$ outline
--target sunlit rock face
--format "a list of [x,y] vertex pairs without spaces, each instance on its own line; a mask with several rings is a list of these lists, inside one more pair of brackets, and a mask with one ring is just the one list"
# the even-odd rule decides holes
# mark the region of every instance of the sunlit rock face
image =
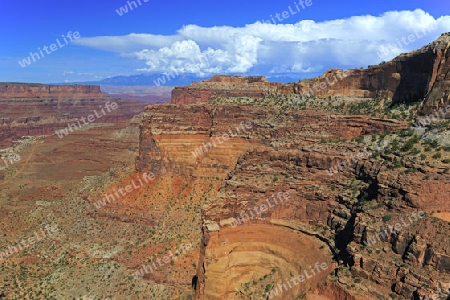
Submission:
[[[233,299],[242,293],[265,297],[266,293],[277,292],[278,284],[283,288],[283,293],[279,289],[280,299],[288,299],[319,287],[336,266],[332,261],[336,247],[333,240],[321,232],[327,224],[344,227],[345,221],[335,216],[332,211],[343,209],[336,201],[313,187],[320,182],[320,186],[329,186],[331,178],[325,172],[343,155],[333,149],[314,150],[307,147],[318,143],[322,137],[335,138],[352,138],[362,134],[375,133],[387,130],[395,131],[405,127],[406,123],[355,116],[338,116],[330,120],[327,112],[304,110],[289,111],[281,120],[272,121],[279,112],[276,108],[246,105],[209,105],[205,104],[185,105],[166,104],[146,107],[141,127],[140,152],[135,164],[139,171],[151,171],[157,174],[175,172],[194,181],[200,178],[219,178],[223,181],[216,196],[205,200],[203,208],[203,238],[198,266],[197,298],[202,299]],[[210,148],[203,148],[203,153],[195,152],[198,148],[213,141],[217,143]],[[251,210],[265,204],[258,215],[252,216]],[[303,275],[309,277],[302,282],[290,281]],[[225,134],[230,135],[228,140],[215,140]],[[250,220],[235,222],[246,214]],[[326,270],[314,269],[317,264]],[[311,267],[317,274],[311,277]],[[279,144],[272,144],[277,139]]]

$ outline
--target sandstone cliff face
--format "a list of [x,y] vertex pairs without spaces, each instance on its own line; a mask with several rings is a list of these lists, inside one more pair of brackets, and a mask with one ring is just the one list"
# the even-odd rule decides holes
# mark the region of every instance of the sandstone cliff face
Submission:
[[443,107],[450,104],[450,77],[449,73],[450,65],[450,33],[445,34],[441,36],[442,37],[432,44],[434,48],[429,50],[434,54],[433,70],[428,85],[429,94],[428,94],[422,110],[422,114],[430,114],[437,110],[439,107]]
[[273,94],[284,93],[288,93],[292,92],[292,86],[287,86],[280,83],[270,83],[262,76],[257,77],[219,76],[215,76],[210,80],[205,80],[198,83],[194,83],[190,86],[186,87],[176,87],[172,92],[172,98],[171,102],[175,104],[185,104],[203,102],[207,102],[213,98],[222,97],[250,97],[257,98]]
[[[344,72],[340,70],[331,70],[317,78],[301,81],[295,84],[296,93],[311,94],[317,97],[339,96],[344,97],[383,97],[391,99],[395,102],[413,102],[425,99],[421,114],[428,114],[449,103],[450,85],[448,72],[450,68],[449,56],[450,42],[450,33],[445,33],[437,40],[419,50],[400,55],[391,61],[380,65],[362,69],[349,70]],[[320,88],[321,83],[324,88]]]
[[[389,120],[384,120],[362,116],[330,116],[328,112],[320,112],[311,110],[301,111],[291,111],[280,116],[279,110],[264,106],[254,107],[247,105],[226,105],[222,106],[202,105],[180,105],[167,104],[147,106],[141,127],[140,152],[136,162],[136,167],[138,171],[150,170],[156,174],[160,173],[162,169],[171,167],[176,160],[182,163],[187,174],[196,176],[196,172],[210,172],[212,166],[220,170],[220,161],[227,161],[223,165],[228,166],[220,172],[226,173],[230,170],[227,158],[229,144],[222,139],[213,148],[227,149],[225,154],[220,151],[206,151],[197,157],[192,154],[199,147],[207,143],[211,143],[223,134],[236,135],[233,140],[254,147],[265,140],[276,139],[286,136],[295,136],[302,139],[308,144],[331,138],[353,138],[362,134],[373,134],[387,130],[395,131],[406,127],[406,123]],[[250,122],[252,127],[244,131],[241,126],[242,122]],[[205,162],[206,157],[209,165],[204,166],[201,162]],[[179,153],[174,158],[169,153]],[[162,146],[169,148],[162,151]]]
[[[380,287],[371,287],[370,292],[381,296],[389,294],[390,285],[398,284],[399,294],[410,295],[415,291],[399,270],[400,265],[367,263],[377,258],[361,253],[357,245],[363,245],[364,239],[377,230],[369,224],[373,221],[358,210],[358,197],[339,190],[358,187],[361,192],[372,189],[365,182],[370,177],[377,185],[377,197],[397,197],[404,205],[399,206],[400,214],[419,208],[429,210],[445,204],[444,195],[449,191],[438,182],[422,183],[418,177],[404,176],[383,171],[368,159],[336,176],[329,176],[326,171],[345,158],[348,152],[357,153],[363,150],[350,145],[337,149],[332,145],[318,146],[321,139],[352,138],[361,135],[380,133],[387,130],[394,131],[407,127],[407,123],[356,116],[330,116],[325,112],[304,110],[280,112],[274,107],[238,105],[156,105],[147,108],[141,129],[140,152],[136,164],[139,171],[151,170],[157,174],[163,170],[172,171],[179,167],[179,173],[191,180],[204,176],[219,176],[225,179],[217,195],[207,200],[203,209],[203,238],[200,250],[197,293],[198,299],[238,299],[237,294],[264,297],[266,292],[285,282],[316,263],[327,263],[327,271],[283,293],[280,299],[288,299],[312,289],[327,295],[334,293],[342,295],[338,299],[358,299],[359,295],[352,295],[338,284],[326,284],[328,275],[336,266],[332,259],[344,264],[356,265],[351,272],[373,283],[380,282]],[[411,253],[406,261],[413,266],[423,263],[414,259],[427,253],[427,264],[436,271],[447,268],[445,244],[436,240],[433,250],[413,250],[411,242],[417,234],[405,232],[390,241],[399,247],[396,253],[404,255]],[[289,192],[289,200],[238,226],[232,226],[233,221],[279,192]],[[247,120],[253,124],[251,129],[195,157],[192,152],[202,144],[226,133]],[[427,184],[440,185],[439,192],[429,193],[435,189]],[[423,276],[409,269],[410,276]],[[398,277],[387,278],[392,274],[398,272]]]
[[[100,118],[95,117],[95,123],[116,123],[122,120],[130,119],[142,111],[147,104],[138,101],[109,98],[102,94],[98,86],[58,86],[27,84],[17,84],[1,83],[0,88],[0,110],[2,114],[0,120],[0,144],[4,146],[23,136],[34,135],[47,135],[54,134],[56,130],[65,128],[68,123],[76,123],[80,118],[95,114],[95,110]],[[106,111],[105,106],[107,102],[116,102],[118,106],[117,110]],[[105,114],[100,111],[103,107]]]
[[[433,67],[435,56],[430,48],[429,52],[401,55],[391,61],[381,65],[369,67],[368,69],[358,69],[345,71],[337,70],[332,70],[328,71],[323,75],[317,78],[301,81],[295,84],[299,93],[306,94],[311,94],[317,97],[325,98],[329,96],[348,97],[363,97],[367,98],[382,97],[392,99],[396,102],[408,102],[417,101],[424,98],[429,91],[428,86]],[[321,83],[323,88],[320,88]]]
[[[268,273],[266,268],[287,269],[294,274],[321,260],[323,256],[333,257],[343,265],[351,265],[350,274],[366,280],[363,284],[369,298],[383,299],[390,293],[390,287],[394,286],[395,292],[408,300],[415,295],[429,295],[432,288],[446,287],[450,285],[449,247],[447,234],[436,228],[448,228],[445,222],[439,222],[431,217],[412,224],[398,233],[387,236],[384,241],[365,250],[365,243],[387,225],[381,220],[389,214],[382,203],[393,205],[394,216],[388,225],[399,223],[401,218],[407,219],[407,215],[420,210],[430,212],[438,208],[445,212],[450,210],[446,196],[450,190],[448,175],[442,182],[423,181],[424,173],[406,174],[381,168],[377,162],[370,158],[362,160],[338,175],[330,176],[325,171],[346,157],[332,148],[327,148],[300,146],[300,152],[294,142],[285,140],[275,148],[251,151],[241,157],[231,175],[224,183],[216,198],[210,199],[204,207],[204,230],[207,241],[199,277],[203,285],[199,285],[199,299],[219,299],[217,288],[225,286],[228,290],[222,290],[222,295],[227,295],[226,299],[234,299],[231,295],[240,289],[236,287],[237,274],[251,273],[254,278],[264,278]],[[293,255],[289,253],[289,246],[295,243],[295,238],[289,238],[285,243],[280,237],[273,246],[269,239],[276,230],[272,229],[237,243],[233,236],[244,232],[247,228],[253,233],[258,232],[265,224],[285,229],[276,236],[289,236],[290,229],[297,231],[300,239],[305,240],[305,235],[315,237],[314,248],[308,250],[298,245]],[[289,191],[292,197],[240,226],[232,227],[233,221],[257,207],[272,195],[283,191]],[[255,262],[249,261],[245,269],[240,269],[239,258],[243,260],[246,254],[240,248],[246,248],[241,244],[248,245],[249,252],[263,252],[257,257],[263,257],[268,254],[281,257],[284,264],[279,264],[275,258]],[[439,168],[426,169],[425,165],[418,164],[417,167],[433,178],[439,175]],[[376,206],[361,206],[365,193],[376,200]],[[281,283],[290,276],[279,274],[264,283]],[[297,290],[283,293],[283,299],[292,299],[292,295],[299,295]],[[287,248],[283,256],[275,248],[281,246]],[[252,286],[255,295],[262,290],[257,284]],[[299,256],[307,259],[304,264],[297,265]],[[241,285],[250,282],[247,278],[242,278]],[[304,291],[310,287],[306,285],[298,288]],[[351,151],[357,153],[363,150],[356,148]],[[334,297],[330,299],[345,299],[345,297]],[[311,250],[315,255],[309,257]],[[349,287],[355,283],[350,280]],[[341,283],[348,283],[340,278]]]

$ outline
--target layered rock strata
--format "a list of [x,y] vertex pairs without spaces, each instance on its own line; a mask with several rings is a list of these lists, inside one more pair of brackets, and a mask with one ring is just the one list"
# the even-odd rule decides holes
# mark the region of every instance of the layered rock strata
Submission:
[[[94,123],[115,123],[121,120],[130,119],[141,112],[146,104],[142,102],[131,100],[126,100],[110,98],[102,94],[98,86],[84,86],[80,85],[70,86],[57,86],[30,84],[17,84],[1,83],[0,88],[0,109],[2,113],[0,120],[0,141],[4,146],[23,136],[46,135],[54,134],[56,130],[63,129],[71,123],[78,124],[78,120],[94,115]],[[106,105],[113,102],[117,103],[117,109],[106,110]]]
[[104,97],[99,86],[89,85],[51,85],[39,84],[17,83],[0,83],[0,99],[23,98],[84,98],[91,97],[89,98]]
[[[395,292],[405,298],[429,293],[425,285],[431,288],[446,284],[444,273],[448,272],[448,251],[445,240],[424,229],[433,223],[431,218],[413,224],[398,234],[390,235],[370,252],[361,251],[368,240],[380,230],[379,226],[386,211],[384,204],[371,211],[361,207],[362,197],[367,194],[379,203],[388,202],[395,210],[391,221],[395,224],[404,215],[423,210],[429,212],[437,207],[448,209],[445,199],[449,185],[444,182],[425,182],[421,180],[423,173],[412,174],[384,169],[376,159],[365,154],[352,165],[331,177],[327,171],[350,156],[368,151],[353,144],[321,144],[322,139],[349,139],[362,135],[370,135],[388,131],[395,132],[409,125],[405,122],[376,119],[368,117],[335,115],[331,119],[327,112],[304,110],[290,110],[282,112],[271,106],[223,105],[155,105],[146,109],[140,137],[140,152],[136,164],[138,170],[158,172],[179,168],[182,175],[193,179],[210,175],[226,177],[216,197],[208,199],[203,208],[203,237],[198,268],[197,299],[238,299],[242,297],[263,297],[296,276],[300,276],[317,263],[325,263],[330,269],[283,292],[278,299],[288,299],[314,290],[327,296],[335,292],[343,297],[330,299],[365,299],[365,294],[361,290],[353,292],[346,289],[343,275],[334,283],[329,276],[337,266],[352,266],[348,272],[364,281],[363,287],[374,299],[391,293],[391,286],[395,286]],[[252,128],[240,133],[196,156],[195,149],[219,136],[234,130],[240,123],[251,121]],[[430,176],[438,176],[441,169],[411,162],[411,166]],[[271,196],[288,192],[291,198],[281,203],[274,203]],[[425,266],[434,274],[432,280],[426,280],[420,266]],[[383,250],[385,256],[379,254],[377,249],[391,243],[394,250]],[[268,207],[258,214],[254,209],[266,203]]]

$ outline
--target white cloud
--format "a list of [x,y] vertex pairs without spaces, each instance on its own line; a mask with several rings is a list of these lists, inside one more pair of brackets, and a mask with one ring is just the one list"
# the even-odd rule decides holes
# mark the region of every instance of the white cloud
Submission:
[[166,36],[150,34],[140,34],[132,33],[125,36],[102,36],[87,38],[79,38],[72,43],[93,48],[103,50],[120,53],[125,52],[132,51],[149,47],[156,48],[163,47],[183,38],[175,36]]
[[[421,9],[411,11],[391,11],[378,16],[356,16],[344,19],[316,22],[309,20],[303,20],[294,24],[270,24],[258,22],[238,28],[228,26],[202,27],[195,25],[184,26],[176,34],[168,36],[149,34],[133,34],[121,36],[82,38],[74,42],[80,45],[116,52],[123,56],[143,61],[146,66],[138,70],[156,73],[170,72],[187,73],[194,73],[201,76],[216,73],[274,73],[278,74],[289,73],[320,73],[331,67],[339,67],[343,68],[360,67],[391,59],[401,52],[406,52],[420,47],[436,39],[441,33],[450,31],[450,15],[435,19]],[[403,38],[427,28],[436,23],[438,28],[407,44],[397,42]],[[382,51],[383,47],[388,47],[389,51]]]

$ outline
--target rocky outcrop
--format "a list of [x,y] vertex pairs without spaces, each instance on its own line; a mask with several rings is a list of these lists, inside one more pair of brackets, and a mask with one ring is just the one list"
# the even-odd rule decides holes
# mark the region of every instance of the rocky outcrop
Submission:
[[[281,113],[277,108],[255,107],[248,105],[213,106],[209,105],[180,105],[166,104],[147,106],[141,127],[140,152],[136,162],[136,168],[140,171],[150,170],[156,174],[165,168],[170,168],[178,159],[183,165],[187,174],[195,176],[203,172],[207,173],[211,166],[220,170],[221,165],[227,166],[230,161],[221,151],[208,151],[214,148],[228,148],[230,143],[224,142],[226,138],[218,139],[224,134],[231,138],[235,135],[235,139],[241,140],[243,144],[258,144],[266,140],[287,136],[294,136],[307,144],[316,143],[323,139],[343,138],[350,139],[363,134],[373,134],[389,130],[396,131],[406,127],[408,123],[391,120],[385,120],[363,116],[348,116],[336,115],[330,116],[328,112],[324,112],[309,110],[298,111],[294,110],[284,113],[283,122],[273,120]],[[208,157],[208,165],[204,166],[198,162],[203,161],[203,157]],[[250,122],[251,129],[242,128],[244,122]],[[178,153],[177,157],[168,157],[168,153]],[[193,155],[201,147],[203,153],[197,152],[197,156]],[[215,164],[213,163],[215,155],[219,155]],[[229,166],[222,170],[229,172]],[[190,143],[186,146],[186,140]]]
[[185,104],[203,102],[207,102],[212,99],[219,97],[247,97],[258,98],[273,94],[284,93],[288,93],[292,92],[292,86],[284,85],[280,83],[269,83],[266,78],[262,76],[245,77],[235,76],[220,76],[218,75],[209,80],[205,80],[186,87],[175,87],[172,93],[172,98],[171,102],[175,104]]
[[0,99],[23,98],[86,98],[90,97],[91,98],[104,97],[99,86],[89,85],[49,85],[39,84],[17,83],[0,83]]
[[[334,179],[326,174],[326,170],[336,163],[343,154],[332,149],[315,150],[313,146],[323,139],[353,138],[362,134],[374,134],[389,130],[396,131],[406,127],[407,123],[356,116],[337,115],[332,118],[325,112],[306,110],[290,110],[282,113],[275,107],[240,105],[199,105],[157,105],[147,107],[141,127],[140,150],[136,163],[137,169],[141,172],[150,170],[156,174],[175,171],[193,180],[200,177],[219,176],[226,178],[217,196],[206,201],[203,213],[203,240],[200,253],[197,290],[199,299],[232,299],[239,294],[260,298],[284,284],[294,276],[302,275],[317,263],[326,265],[326,270],[283,292],[282,299],[289,299],[319,286],[336,266],[332,261],[343,246],[335,242],[330,231],[321,232],[328,226],[344,229],[351,216],[350,209],[325,192],[326,187],[333,184]],[[250,210],[265,203],[268,199],[274,207],[256,217],[235,226],[234,221],[245,214],[250,215]],[[281,205],[275,205],[271,197],[280,193],[288,193],[291,197]],[[200,146],[213,142],[217,144],[203,149],[203,153],[195,152]],[[252,127],[244,131],[240,125],[249,121]],[[231,140],[215,140],[227,133]]]
[[[1,83],[0,88],[0,109],[2,113],[0,120],[0,142],[2,146],[10,145],[11,141],[15,140],[23,136],[36,135],[47,135],[54,134],[56,130],[62,129],[72,123],[77,124],[82,117],[86,119],[92,114],[94,121],[89,123],[116,123],[122,120],[130,119],[141,112],[147,104],[133,100],[126,100],[110,98],[102,94],[98,86],[84,86],[80,85],[68,86],[59,86],[28,84],[19,84]],[[115,102],[118,106],[109,110],[105,107]]]
[[344,71],[336,69],[327,71],[324,75],[317,78],[301,81],[295,84],[295,92],[318,97],[364,97],[368,98],[383,97],[391,99],[395,102],[416,102],[425,99],[421,113],[429,114],[446,105],[450,102],[450,79],[448,74],[450,69],[450,33],[446,33],[434,42],[416,51],[402,54],[390,61],[376,66],[372,66],[367,69],[359,69]]
[[448,106],[450,103],[450,77],[449,73],[450,67],[450,33],[443,34],[436,42],[434,42],[429,48],[425,48],[428,52],[432,52],[434,56],[433,67],[431,77],[428,82],[428,93],[422,109],[422,114],[431,114],[441,107]]

